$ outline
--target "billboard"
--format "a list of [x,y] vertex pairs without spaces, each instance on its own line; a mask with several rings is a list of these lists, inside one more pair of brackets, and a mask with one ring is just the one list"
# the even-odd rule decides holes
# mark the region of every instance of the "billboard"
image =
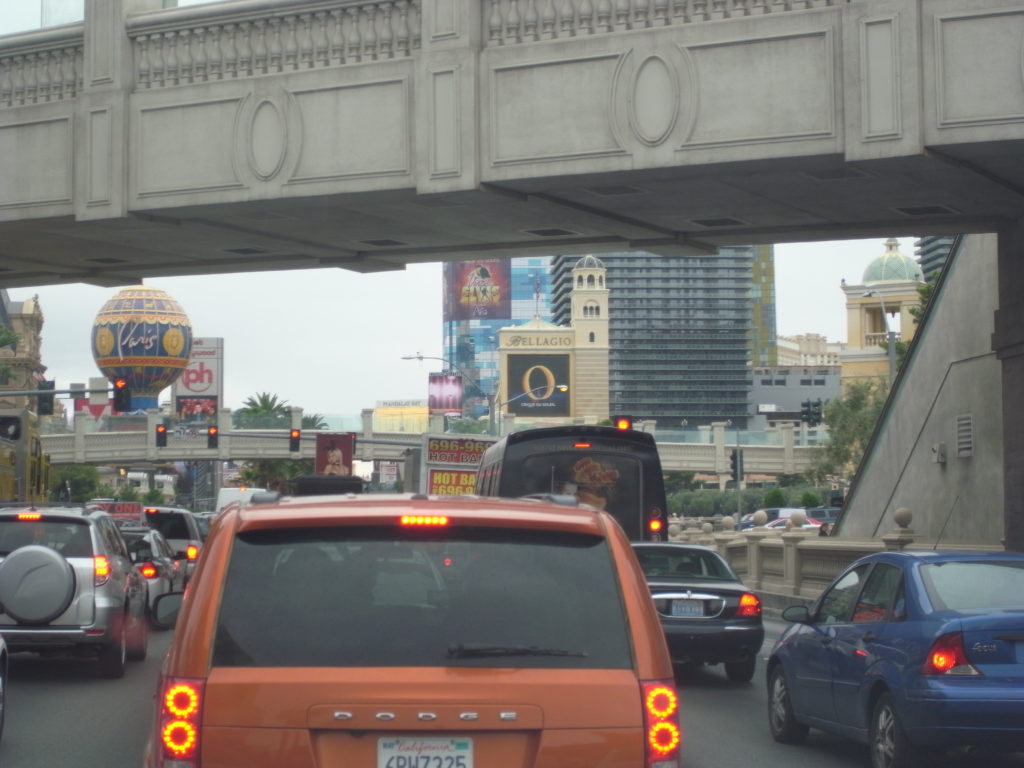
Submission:
[[511,263],[509,259],[476,259],[463,262],[446,262],[443,269],[444,283],[444,322],[488,318],[511,318]]
[[437,495],[461,495],[474,493],[478,464],[483,453],[491,443],[492,439],[480,439],[476,437],[455,437],[447,435],[424,435],[421,455],[422,459],[420,478],[425,487],[421,487],[421,492]]
[[319,433],[316,437],[315,474],[351,475],[356,437],[356,433]]
[[223,338],[193,338],[189,362],[173,386],[175,414],[179,420],[215,423],[218,409],[223,401]]
[[517,354],[507,356],[507,409],[510,414],[528,416],[571,416],[570,400],[571,392],[558,390],[559,385],[568,385],[570,381],[570,354]]
[[428,385],[428,405],[430,413],[437,413],[462,412],[463,394],[463,385],[462,378],[459,374],[430,373]]

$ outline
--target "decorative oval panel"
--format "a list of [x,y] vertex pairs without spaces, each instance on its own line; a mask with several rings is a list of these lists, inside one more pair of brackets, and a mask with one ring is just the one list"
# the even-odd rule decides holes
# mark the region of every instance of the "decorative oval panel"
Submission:
[[637,69],[633,83],[632,106],[630,114],[630,123],[635,136],[649,146],[659,145],[666,140],[674,127],[678,118],[680,94],[676,72],[659,56],[651,55],[644,60]]
[[277,106],[271,101],[265,99],[259,103],[254,111],[250,126],[250,164],[253,171],[263,181],[271,179],[281,170],[286,154],[288,133],[286,120]]

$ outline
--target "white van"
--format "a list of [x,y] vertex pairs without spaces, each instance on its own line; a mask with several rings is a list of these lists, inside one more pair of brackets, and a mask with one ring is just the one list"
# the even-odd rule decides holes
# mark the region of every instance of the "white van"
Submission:
[[247,505],[254,494],[265,491],[264,488],[241,486],[227,486],[220,489],[218,493],[216,505],[216,512],[219,514],[230,504],[237,502],[243,507]]

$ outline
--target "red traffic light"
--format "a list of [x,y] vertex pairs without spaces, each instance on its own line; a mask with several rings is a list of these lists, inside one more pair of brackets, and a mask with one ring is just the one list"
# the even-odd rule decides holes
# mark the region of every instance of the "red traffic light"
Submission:
[[160,423],[155,426],[155,439],[157,447],[166,447],[167,443],[167,428],[166,424]]
[[300,451],[301,447],[301,429],[291,429],[289,435],[289,451],[296,452]]
[[217,426],[209,426],[207,430],[207,448],[218,448],[219,429]]

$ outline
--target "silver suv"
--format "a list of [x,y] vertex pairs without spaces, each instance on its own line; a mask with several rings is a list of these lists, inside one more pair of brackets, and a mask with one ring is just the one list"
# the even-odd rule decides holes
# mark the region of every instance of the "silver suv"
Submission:
[[142,660],[146,656],[148,637],[145,584],[133,565],[119,529],[107,513],[78,506],[49,505],[34,507],[0,504],[0,630],[11,652],[32,651],[42,654],[70,653],[98,657],[101,677],[118,678],[124,675],[126,660]]
[[160,532],[182,564],[187,585],[195,568],[197,557],[202,547],[203,539],[199,526],[192,512],[185,508],[168,506],[145,506],[142,515],[142,523]]

